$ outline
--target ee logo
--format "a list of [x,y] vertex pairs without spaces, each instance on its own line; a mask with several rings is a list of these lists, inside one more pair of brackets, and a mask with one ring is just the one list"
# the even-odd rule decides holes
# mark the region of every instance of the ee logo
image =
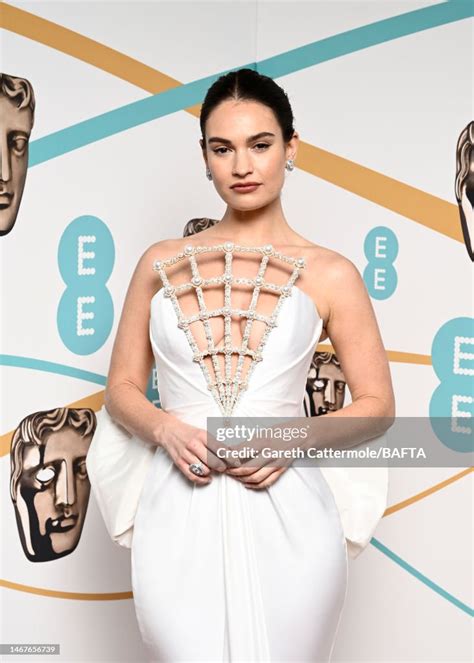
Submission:
[[474,407],[474,319],[467,317],[458,317],[447,322],[437,331],[432,346],[432,364],[440,383],[432,395],[429,411],[432,428],[442,443],[449,448],[462,453],[474,451],[474,440],[472,418]]
[[112,328],[114,313],[113,301],[106,284],[112,272],[115,259],[115,250],[112,236],[106,225],[96,216],[85,215],[74,219],[66,228],[61,238],[58,249],[58,263],[60,272],[66,288],[60,300],[57,315],[58,330],[62,340],[68,349],[78,355],[87,355],[96,352],[106,341]]
[[398,241],[392,230],[386,227],[380,226],[374,228],[368,233],[364,242],[364,252],[368,262],[364,270],[363,277],[365,284],[370,295],[373,299],[383,300],[389,298],[394,292],[397,286],[397,274],[393,264],[398,254]]

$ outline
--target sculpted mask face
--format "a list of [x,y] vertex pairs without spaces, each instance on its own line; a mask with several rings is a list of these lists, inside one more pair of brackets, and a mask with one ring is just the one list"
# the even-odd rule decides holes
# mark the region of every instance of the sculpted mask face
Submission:
[[472,261],[474,261],[474,121],[471,121],[464,129],[461,133],[458,140],[456,151],[456,162],[457,166],[456,170],[455,191],[459,210],[462,229],[465,244],[469,255]]
[[31,85],[25,80],[0,74],[0,235],[7,235],[12,229],[16,220],[24,188],[28,164],[28,144],[34,120],[34,99]]
[[30,561],[47,561],[61,557],[72,552],[78,544],[84,523],[90,492],[90,485],[86,465],[86,457],[92,439],[93,429],[86,433],[67,424],[67,422],[56,430],[46,432],[40,444],[22,444],[18,451],[21,455],[21,471],[16,468],[15,479],[12,490],[18,527],[24,552]]
[[345,379],[339,366],[331,361],[322,363],[318,362],[317,358],[308,372],[307,383],[307,394],[309,401],[310,416],[320,416],[332,411],[335,411],[343,407],[345,395]]
[[185,225],[183,232],[183,237],[190,236],[203,231],[216,225],[220,222],[220,221],[208,218],[198,217],[189,220]]

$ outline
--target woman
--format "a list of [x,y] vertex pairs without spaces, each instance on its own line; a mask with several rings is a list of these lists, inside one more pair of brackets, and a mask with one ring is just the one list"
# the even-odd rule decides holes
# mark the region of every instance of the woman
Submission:
[[[318,340],[331,336],[353,397],[352,405],[324,416],[391,417],[394,405],[389,369],[371,303],[357,269],[349,260],[302,237],[286,221],[280,201],[286,170],[292,171],[299,141],[287,95],[273,80],[246,68],[221,77],[210,87],[201,110],[202,151],[207,175],[228,207],[219,224],[194,236],[157,242],[143,253],[131,280],[115,342],[104,402],[111,416],[131,432],[157,446],[142,492],[134,524],[132,555],[132,581],[136,613],[142,636],[154,661],[329,661],[347,590],[347,548],[335,499],[317,466],[241,463],[220,454],[214,437],[206,435],[207,417],[280,417],[304,417],[303,400],[307,373]],[[153,360],[156,366],[162,409],[157,409],[144,395]]]

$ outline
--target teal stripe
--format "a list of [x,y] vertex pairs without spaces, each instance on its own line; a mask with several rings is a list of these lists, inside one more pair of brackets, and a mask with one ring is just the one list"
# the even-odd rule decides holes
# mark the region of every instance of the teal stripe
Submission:
[[470,1],[453,0],[402,14],[323,39],[256,63],[251,63],[232,68],[126,105],[53,133],[31,142],[29,153],[29,167],[34,166],[105,138],[202,102],[208,88],[221,75],[237,68],[246,67],[257,70],[261,73],[277,78],[329,60],[404,36],[474,16],[474,3]]
[[454,0],[427,7],[418,9],[396,16],[385,19],[332,36],[267,59],[262,61],[258,64],[258,71],[273,78],[287,75],[329,60],[422,31],[474,16],[474,2],[470,0]]
[[380,542],[380,541],[372,537],[371,543],[406,571],[458,608],[472,617],[474,616],[474,609],[470,607],[461,601],[432,581],[426,576],[409,564]]
[[24,357],[12,355],[0,355],[0,365],[41,371],[70,377],[106,386],[106,376],[80,369],[53,362],[41,360],[29,357]]
[[[221,74],[220,73],[166,91],[129,104],[45,136],[32,142],[29,151],[29,167],[40,164],[61,155],[102,139],[194,105],[202,100],[208,88]],[[244,66],[255,69],[255,62]]]

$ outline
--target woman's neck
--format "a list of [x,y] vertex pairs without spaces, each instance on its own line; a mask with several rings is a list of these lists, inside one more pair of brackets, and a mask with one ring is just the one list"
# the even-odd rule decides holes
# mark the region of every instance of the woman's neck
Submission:
[[214,228],[217,234],[230,240],[236,243],[251,244],[259,245],[273,241],[276,244],[282,244],[294,240],[296,234],[289,225],[284,216],[281,210],[269,210],[265,211],[259,210],[252,210],[248,212],[242,212],[238,210],[227,209],[223,217]]

